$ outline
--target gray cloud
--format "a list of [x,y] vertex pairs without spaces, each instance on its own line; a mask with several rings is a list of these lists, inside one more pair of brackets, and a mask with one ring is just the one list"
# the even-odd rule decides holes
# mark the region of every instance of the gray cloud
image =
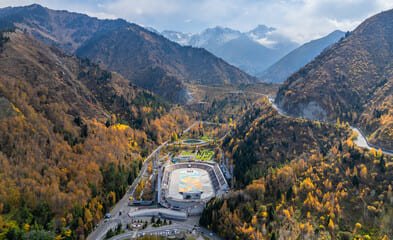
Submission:
[[160,30],[168,29],[189,32],[195,32],[218,25],[230,27],[245,31],[250,29],[260,24],[276,27],[280,33],[300,43],[326,34],[336,29],[351,30],[366,18],[381,11],[393,8],[393,1],[379,0],[259,0],[111,0],[87,0],[83,1],[77,0],[39,0],[35,1],[25,0],[1,0],[0,7],[30,4],[34,2],[55,9],[65,9],[85,13],[102,18],[123,18],[141,25],[154,27]]

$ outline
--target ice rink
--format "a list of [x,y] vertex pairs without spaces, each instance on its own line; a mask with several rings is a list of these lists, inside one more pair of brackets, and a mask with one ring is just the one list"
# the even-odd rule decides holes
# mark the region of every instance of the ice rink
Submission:
[[205,199],[214,196],[214,192],[211,180],[207,171],[199,168],[179,168],[181,169],[176,169],[172,171],[169,177],[169,182],[168,197],[177,200],[183,200],[183,196],[180,192],[202,192],[201,199]]

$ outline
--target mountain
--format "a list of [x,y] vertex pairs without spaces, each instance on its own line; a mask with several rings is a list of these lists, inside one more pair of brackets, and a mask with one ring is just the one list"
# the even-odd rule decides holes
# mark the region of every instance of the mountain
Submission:
[[[181,45],[188,45],[189,42],[191,38],[192,34],[188,33],[184,33],[175,31],[171,31],[168,30],[164,31],[161,34],[172,41],[179,43]],[[159,33],[158,31],[157,33]]]
[[186,34],[179,32],[167,31],[163,31],[162,35],[171,40],[183,45],[191,45],[189,46],[204,48],[219,57],[252,75],[259,73],[264,70],[299,45],[277,33],[275,28],[268,27],[263,25],[259,25],[255,28],[247,32],[242,32],[230,28],[220,27],[209,28],[197,34]]
[[[174,99],[181,103],[183,98],[185,98],[187,93],[185,90],[184,83],[202,84],[208,85],[215,84],[237,84],[251,82],[256,80],[203,49],[198,49],[191,47],[183,47],[168,40],[163,37],[146,31],[135,25],[127,28],[123,28],[112,31],[108,34],[97,35],[85,43],[82,47],[77,50],[77,55],[92,59],[125,76],[130,79],[139,86],[149,89],[169,99]],[[168,94],[178,93],[178,97],[165,95]]]
[[253,29],[247,32],[246,35],[250,37],[252,39],[257,41],[268,37],[268,34],[275,31],[277,29],[270,27],[268,27],[264,25],[261,24],[259,25]]
[[[238,187],[242,188],[249,184],[254,180],[266,175],[272,167],[277,168],[288,163],[292,159],[307,159],[313,154],[318,153],[325,154],[336,144],[350,136],[350,130],[343,127],[325,123],[324,124],[297,118],[290,118],[279,115],[271,106],[266,97],[260,100],[255,102],[241,118],[236,128],[228,139],[224,143],[224,149],[233,154],[232,157],[235,164],[233,173]],[[339,130],[334,129],[337,127]]]
[[116,20],[100,20],[82,14],[51,10],[38,5],[29,5],[31,6],[0,9],[0,19],[7,27],[11,25],[28,33],[46,43],[60,48],[70,54],[77,54],[81,57],[87,57],[111,71],[116,71],[137,85],[151,90],[172,101],[185,102],[188,98],[186,83],[201,84],[224,84],[247,83],[255,81],[255,79],[204,50],[190,47],[184,47],[170,41],[160,35],[133,24],[120,19]]
[[[260,69],[265,68],[268,64],[272,63],[277,60],[274,53],[273,54],[274,50],[268,48],[254,41],[247,37],[244,36],[231,40],[223,44],[212,49],[210,46],[206,46],[206,49],[221,57],[229,62],[242,69],[247,69],[246,71],[253,74]],[[232,49],[229,51],[227,50]]]
[[272,109],[269,100],[265,99],[254,104],[241,118],[236,127],[223,142],[224,154],[234,163],[234,177],[235,189],[229,193],[208,202],[200,219],[200,224],[216,233],[224,239],[392,239],[393,235],[392,221],[393,207],[393,169],[391,165],[392,158],[373,151],[363,150],[353,146],[351,131],[346,124],[333,124],[282,116]]
[[324,51],[314,60],[288,78],[277,94],[276,103],[289,113],[314,119],[321,119],[334,121],[338,118],[360,127],[369,137],[370,143],[389,149],[393,149],[393,27],[393,9],[374,16],[366,20],[345,38]]
[[[188,124],[189,116],[178,108],[174,109],[150,92],[140,89],[118,74],[107,71],[85,59],[80,59],[66,54],[54,47],[50,47],[35,39],[30,34],[17,30],[12,33],[2,33],[0,39],[0,223],[0,239],[55,239],[55,234],[70,239],[84,239],[87,235],[116,201],[120,199],[138,174],[143,159],[150,150],[174,132],[178,132]],[[22,226],[28,226],[27,230],[21,230]]]
[[11,26],[22,30],[32,35],[36,38],[45,43],[56,46],[66,52],[71,54],[75,52],[82,44],[93,36],[98,33],[105,33],[111,30],[123,27],[127,27],[130,24],[123,20],[101,20],[82,14],[72,13],[65,11],[57,11],[48,9],[37,4],[33,4],[25,7],[9,7],[0,9],[0,18],[3,25],[6,23]]
[[216,26],[218,27],[210,28],[209,28],[205,30],[199,34],[192,35],[189,42],[189,45],[197,47],[206,47],[213,49],[220,46],[225,43],[234,39],[236,39],[242,36],[242,32],[228,28],[220,27]]
[[258,75],[258,78],[266,82],[281,83],[285,81],[289,76],[311,61],[317,56],[326,48],[339,41],[342,37],[346,36],[344,32],[337,30],[328,35],[319,39],[314,40],[304,44],[292,51],[277,62],[271,66],[262,73]]

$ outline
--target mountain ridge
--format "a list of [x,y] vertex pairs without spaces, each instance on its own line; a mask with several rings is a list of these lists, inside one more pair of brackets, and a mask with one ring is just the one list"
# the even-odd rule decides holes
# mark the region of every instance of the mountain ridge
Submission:
[[264,72],[257,75],[258,78],[266,82],[282,83],[292,74],[311,61],[316,57],[326,48],[327,48],[338,41],[345,36],[345,33],[339,30],[336,30],[321,38],[313,40],[302,45],[289,53],[267,69]]
[[253,75],[262,71],[278,60],[293,49],[298,46],[298,44],[283,36],[277,33],[275,28],[264,26],[266,25],[258,25],[257,27],[246,32],[242,32],[231,28],[218,26],[212,28],[208,28],[199,33],[193,34],[186,34],[174,31],[163,31],[161,34],[171,40],[179,43],[183,45],[190,45],[196,47],[201,47],[206,49],[217,56]]
[[[78,53],[81,57],[90,57],[93,62],[100,62],[101,66],[117,72],[136,84],[145,83],[143,87],[162,95],[169,101],[185,103],[188,99],[185,83],[223,84],[230,83],[246,83],[255,82],[256,79],[202,49],[183,47],[166,39],[159,35],[134,24],[121,19],[113,20],[102,20],[82,14],[65,11],[53,10],[37,5],[32,5],[25,7],[19,7],[0,9],[0,19],[28,33],[43,42],[60,48],[66,52],[72,54]],[[97,56],[100,54],[86,51],[99,46],[103,50],[110,50],[106,56]],[[139,45],[126,44],[122,39],[114,39],[113,36],[121,36],[135,43],[139,41]],[[149,74],[147,69],[156,69],[157,74],[153,75]],[[157,91],[157,86],[161,86],[161,91]],[[131,52],[144,55],[131,55]],[[104,45],[110,42],[112,45]],[[145,59],[146,55],[151,56]],[[110,57],[116,55],[116,58]]]
[[393,30],[390,26],[393,22],[393,9],[376,15],[368,19],[361,24],[343,40],[335,44],[325,51],[314,60],[288,78],[277,94],[276,103],[290,114],[303,116],[309,118],[334,121],[338,118],[361,128],[369,137],[369,141],[373,144],[378,145],[388,150],[393,149],[393,121],[391,121],[393,114],[393,74],[391,62],[393,58],[393,43],[392,39]]

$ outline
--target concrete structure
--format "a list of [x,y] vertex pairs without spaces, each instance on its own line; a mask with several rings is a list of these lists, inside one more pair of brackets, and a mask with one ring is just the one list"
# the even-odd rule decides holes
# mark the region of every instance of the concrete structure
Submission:
[[163,207],[187,212],[188,214],[193,215],[200,213],[203,209],[204,205],[213,197],[225,193],[228,189],[228,185],[222,172],[217,163],[211,162],[196,162],[185,162],[174,164],[169,164],[163,167],[160,182],[161,188],[159,194],[159,202]]
[[202,145],[207,144],[207,142],[203,140],[199,139],[185,139],[187,140],[183,140],[182,143],[183,144],[193,146],[198,146]]
[[148,206],[153,204],[153,201],[151,200],[134,200],[132,203],[133,205],[137,206],[141,205],[139,206]]
[[173,163],[182,162],[186,162],[193,161],[195,160],[195,156],[193,155],[184,155],[186,156],[181,156],[173,157],[172,160]]
[[180,220],[182,221],[187,219],[187,215],[185,212],[162,208],[155,208],[153,209],[143,209],[131,212],[130,211],[128,215],[132,218],[145,217],[151,217],[153,216],[167,219]]
[[199,168],[179,168],[177,169],[173,169],[169,174],[168,184],[168,188],[166,192],[166,198],[170,199],[179,200],[199,200],[214,197],[214,192],[211,180],[209,174],[206,170]]
[[197,191],[193,192],[194,191],[190,192],[179,192],[183,195],[183,199],[186,200],[200,200],[203,193],[202,191]]

